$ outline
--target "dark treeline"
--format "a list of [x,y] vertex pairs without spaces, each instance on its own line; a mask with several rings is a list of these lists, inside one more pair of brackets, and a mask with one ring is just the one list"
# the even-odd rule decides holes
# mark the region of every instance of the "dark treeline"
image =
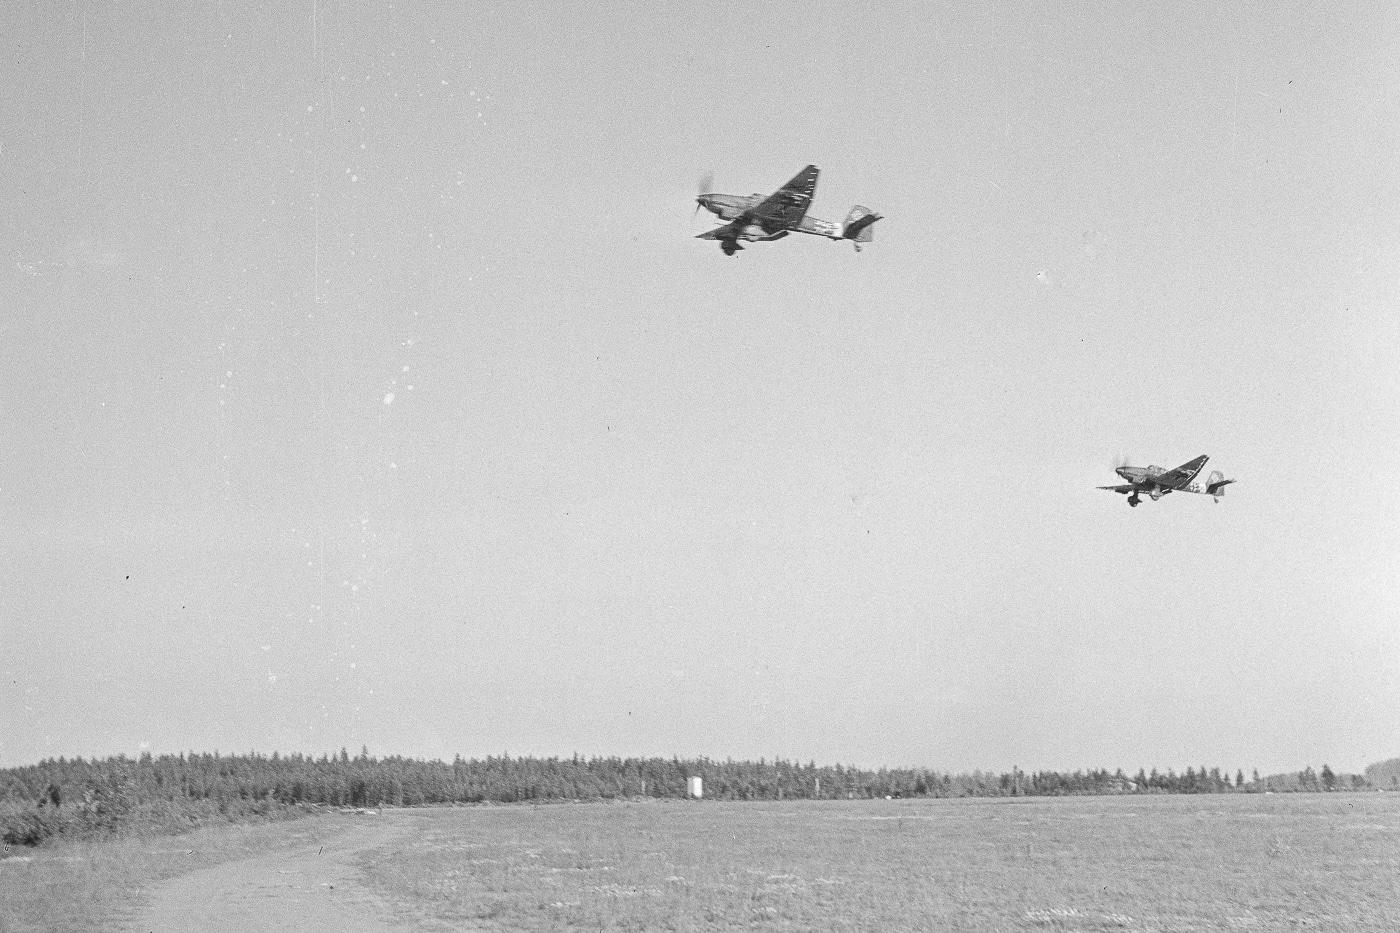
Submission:
[[115,833],[140,824],[162,833],[212,821],[278,818],[311,807],[378,807],[645,797],[683,798],[690,776],[702,777],[704,797],[732,800],[1033,796],[1139,793],[1207,793],[1360,789],[1365,779],[1340,780],[1325,764],[1319,778],[1309,767],[1290,788],[1237,771],[1233,780],[1218,768],[1188,768],[1183,774],[1141,771],[1131,778],[1119,770],[947,773],[917,768],[869,769],[774,760],[746,761],[670,758],[514,758],[505,756],[447,762],[350,754],[343,750],[337,755],[201,754],[46,760],[35,765],[0,770],[0,832],[9,844],[34,844],[51,835]]

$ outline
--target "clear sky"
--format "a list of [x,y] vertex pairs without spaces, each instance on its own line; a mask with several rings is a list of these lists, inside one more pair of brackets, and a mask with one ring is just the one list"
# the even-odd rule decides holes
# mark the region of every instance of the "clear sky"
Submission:
[[[187,4],[75,2],[0,11],[0,766],[59,756],[195,750],[378,754],[699,755],[961,768],[1356,768],[1400,751],[1400,12],[1386,3],[1123,4],[395,4]],[[838,222],[855,202],[885,213],[869,249],[797,235],[725,258],[692,212],[698,176],[733,194],[774,190],[809,162],[823,169],[811,214]],[[1237,482],[1223,502],[1181,494],[1131,509],[1108,491],[1115,456],[1171,467],[1203,453]]]

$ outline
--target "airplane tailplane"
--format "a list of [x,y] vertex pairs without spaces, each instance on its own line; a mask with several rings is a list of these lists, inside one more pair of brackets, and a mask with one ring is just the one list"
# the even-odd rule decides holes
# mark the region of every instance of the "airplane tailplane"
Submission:
[[851,239],[859,251],[860,244],[872,242],[873,238],[873,224],[883,217],[862,206],[856,205],[851,210],[843,224],[841,239]]
[[1213,497],[1217,500],[1224,495],[1224,487],[1236,481],[1230,479],[1226,479],[1221,471],[1213,471],[1210,475],[1205,485],[1205,492]]

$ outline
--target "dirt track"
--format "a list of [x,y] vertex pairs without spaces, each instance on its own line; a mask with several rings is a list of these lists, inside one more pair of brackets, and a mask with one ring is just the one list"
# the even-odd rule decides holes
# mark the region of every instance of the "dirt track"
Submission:
[[340,933],[381,933],[406,929],[394,923],[386,906],[360,886],[354,858],[366,850],[392,846],[409,835],[412,827],[408,820],[384,814],[355,818],[344,832],[318,845],[230,862],[165,881],[150,889],[138,917],[126,928],[132,933],[245,933],[249,931],[336,931]]

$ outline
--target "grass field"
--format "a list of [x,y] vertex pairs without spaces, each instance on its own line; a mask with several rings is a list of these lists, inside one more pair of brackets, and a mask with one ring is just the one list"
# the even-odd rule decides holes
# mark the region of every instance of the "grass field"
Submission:
[[1202,931],[1247,930],[1392,931],[1400,928],[1400,794],[1322,794],[1098,797],[761,803],[653,801],[607,804],[488,807],[416,813],[418,840],[403,852],[366,854],[363,865],[369,883],[407,919],[427,928],[516,931],[674,930]]
[[79,933],[118,928],[136,908],[142,887],[165,878],[250,855],[316,842],[342,829],[334,816],[314,816],[303,819],[259,824],[213,826],[184,834],[88,842],[61,842],[36,848],[0,848],[0,933]]

